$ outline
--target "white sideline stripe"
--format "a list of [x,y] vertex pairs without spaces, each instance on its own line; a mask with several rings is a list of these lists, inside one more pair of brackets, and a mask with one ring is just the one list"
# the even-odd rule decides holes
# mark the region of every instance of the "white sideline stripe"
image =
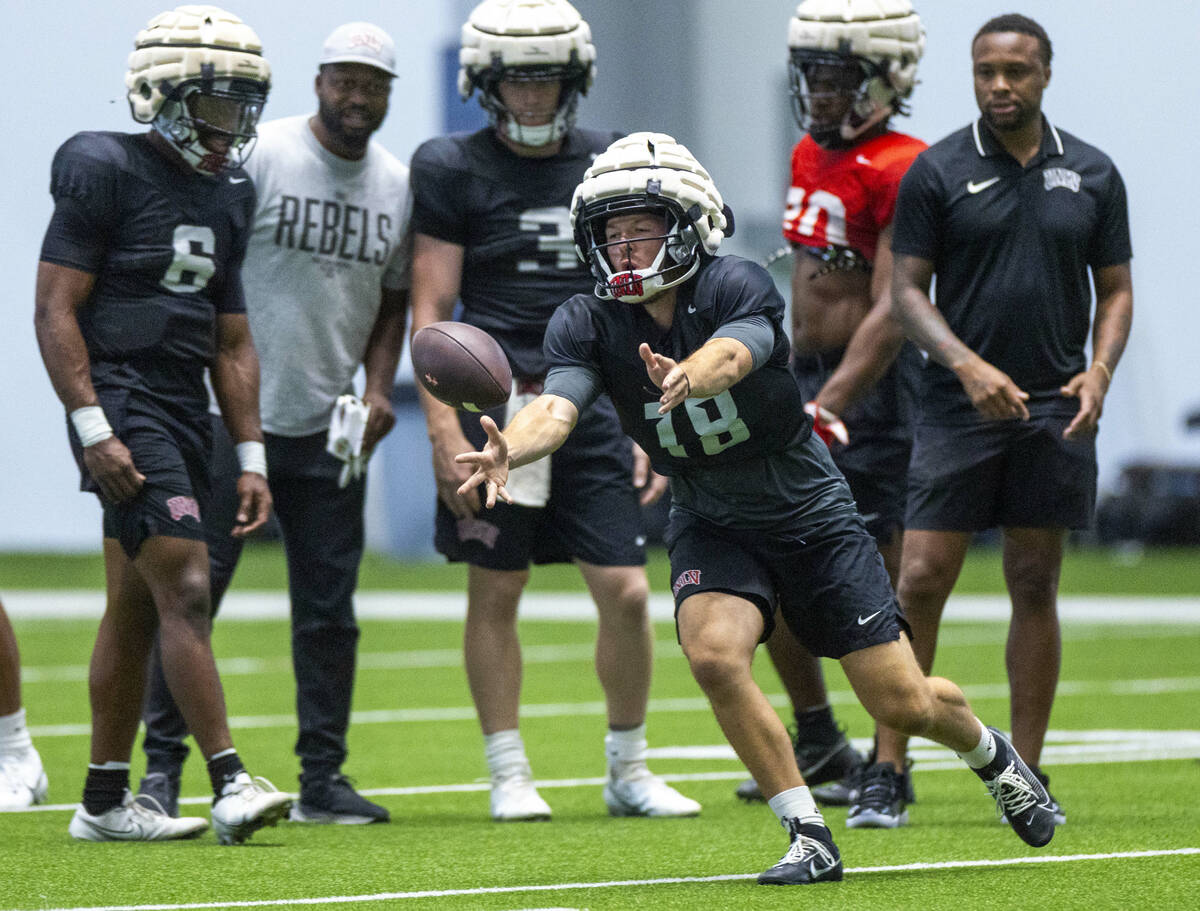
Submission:
[[[48,909],[42,911],[186,911],[202,909],[304,906],[359,903],[411,899],[528,893],[736,881],[755,879],[758,873],[728,874],[699,877],[668,877],[639,880],[625,880],[430,890],[305,898],[159,904],[131,904]],[[919,862],[899,865],[846,868],[846,874],[888,873],[977,868],[1113,860],[1126,860],[1200,854],[1200,847],[1089,854],[1061,855],[935,862]]]
[[[1118,696],[1200,692],[1200,676],[1162,679],[1106,681],[1060,681],[1057,692],[1059,698],[1101,696]],[[475,721],[476,713],[472,706],[452,706],[403,709],[354,711],[351,715],[351,724],[386,724]],[[603,716],[607,710],[602,700],[568,703],[528,704],[521,707],[522,717],[551,718],[570,716]],[[708,712],[712,709],[704,697],[651,698],[647,710],[652,713]],[[295,728],[295,714],[285,714],[254,716],[231,716],[228,720],[230,727],[236,729]],[[90,723],[30,726],[33,738],[49,737],[86,736],[91,732]],[[962,687],[969,700],[1008,699],[1008,684],[986,684]],[[832,706],[858,704],[854,693],[847,691],[830,691],[827,698]],[[770,694],[767,698],[775,708],[787,708],[790,704],[785,694]]]
[[[463,661],[461,648],[400,650],[381,652],[359,651],[357,661],[358,671],[460,668]],[[292,675],[292,661],[288,656],[267,657],[232,656],[216,659],[221,676],[249,676],[267,673]],[[593,659],[595,646],[593,642],[552,645],[528,645],[521,647],[525,664],[550,664]],[[22,684],[86,681],[88,674],[87,664],[69,665],[22,665]],[[951,628],[940,633],[939,649],[1004,643],[1008,629],[1001,627],[986,631]],[[1063,642],[1086,641],[1110,637],[1112,633],[1097,627],[1063,630]],[[1179,631],[1171,627],[1156,627],[1122,633],[1122,639],[1179,637]],[[657,660],[683,659],[683,652],[675,640],[663,640],[655,643],[654,655]]]
[[[1093,622],[1140,625],[1150,623],[1200,625],[1200,598],[1171,597],[1065,596],[1059,598],[1059,614],[1064,622]],[[462,619],[465,615],[465,594],[460,592],[372,591],[355,595],[356,615],[361,619]],[[100,618],[104,607],[104,592],[96,590],[5,591],[4,605],[9,616],[16,619],[85,617]],[[587,594],[528,592],[521,597],[521,616],[527,619],[556,620],[594,620],[595,608]],[[221,619],[228,620],[288,619],[289,611],[287,592],[253,592],[237,591],[229,593],[222,602]],[[1012,609],[1008,597],[999,595],[951,595],[944,616],[947,621],[1008,621]],[[673,601],[663,593],[650,595],[650,615],[655,621],[673,619]]]
[[[1200,731],[1104,730],[1080,731],[1049,730],[1042,758],[1043,766],[1182,759],[1200,759]],[[923,738],[913,738],[910,751],[917,771],[963,771],[963,763],[948,749]],[[648,760],[738,761],[728,744],[652,748],[647,750]],[[485,778],[469,783],[401,787],[361,788],[360,793],[366,796],[414,796],[488,791],[490,784]],[[747,774],[739,765],[737,770],[660,774],[666,782],[689,782],[742,780]],[[602,787],[606,779],[602,777],[536,780],[537,788]],[[53,812],[73,810],[76,804],[47,804],[8,812]],[[181,805],[210,804],[211,796],[180,798]],[[870,738],[856,738],[851,743],[864,753],[873,744]]]

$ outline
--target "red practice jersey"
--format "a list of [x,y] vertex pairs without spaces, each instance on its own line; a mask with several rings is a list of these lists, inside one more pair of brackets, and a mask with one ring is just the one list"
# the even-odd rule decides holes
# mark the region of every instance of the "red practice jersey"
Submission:
[[823,249],[831,245],[852,248],[874,262],[879,233],[892,221],[900,181],[912,162],[927,146],[920,139],[890,131],[847,149],[826,150],[806,134],[795,147],[792,156],[792,175],[783,218],[783,233],[788,242]]

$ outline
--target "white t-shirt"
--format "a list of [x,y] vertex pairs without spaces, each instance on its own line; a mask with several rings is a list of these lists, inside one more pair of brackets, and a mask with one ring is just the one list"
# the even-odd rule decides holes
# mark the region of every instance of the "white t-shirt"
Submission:
[[272,121],[259,127],[259,140],[244,168],[253,179],[258,193],[253,229],[242,274],[251,333],[260,359],[262,424],[267,433],[295,437],[313,434],[326,428],[337,397],[350,391],[380,308],[381,289],[407,288],[409,261],[406,236],[410,209],[407,166],[373,140],[361,161],[347,161],[322,148],[308,124],[309,114]]

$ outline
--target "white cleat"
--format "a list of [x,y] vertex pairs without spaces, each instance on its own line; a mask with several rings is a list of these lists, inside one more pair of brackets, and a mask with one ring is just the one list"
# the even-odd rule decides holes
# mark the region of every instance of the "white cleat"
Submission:
[[514,773],[493,776],[490,795],[490,809],[492,818],[500,822],[549,820],[551,816],[551,808],[541,797],[534,786],[529,767],[527,766]]
[[122,804],[97,815],[89,814],[82,804],[78,807],[69,825],[69,834],[76,839],[91,841],[159,841],[194,838],[208,828],[208,821],[200,817],[171,818],[152,799],[135,801],[132,793],[126,790]]
[[45,802],[48,789],[48,781],[39,755],[33,745],[19,752],[0,754],[0,810],[11,810],[22,809]]
[[291,796],[280,792],[266,779],[259,777],[252,778],[247,772],[241,771],[224,788],[221,797],[215,801],[211,811],[213,826],[220,844],[225,845],[241,844],[257,830],[266,826],[274,826],[287,815],[291,805]]
[[615,778],[610,775],[603,789],[603,798],[611,815],[619,817],[639,816],[664,818],[669,817],[690,817],[698,815],[702,808],[700,803],[683,795],[647,769],[643,767],[635,773],[621,778]]

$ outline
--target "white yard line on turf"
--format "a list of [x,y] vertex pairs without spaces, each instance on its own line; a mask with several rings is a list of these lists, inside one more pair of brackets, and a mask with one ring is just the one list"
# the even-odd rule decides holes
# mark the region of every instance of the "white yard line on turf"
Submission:
[[[1166,597],[1066,596],[1059,598],[1059,614],[1064,621],[1133,624],[1154,623],[1200,625],[1200,598]],[[465,614],[465,594],[458,592],[370,591],[355,595],[356,615],[361,619],[462,619]],[[3,595],[6,612],[14,619],[88,617],[98,618],[104,610],[104,593],[92,590],[63,590],[55,591],[5,591]],[[596,611],[589,597],[583,594],[530,592],[522,595],[521,616],[526,619],[594,620]],[[222,602],[221,620],[287,619],[290,614],[286,592],[234,592],[229,593]],[[1011,610],[1007,597],[998,595],[953,595],[945,610],[946,621],[1008,621]],[[673,601],[664,594],[652,594],[650,600],[650,614],[656,621],[673,619]]]
[[[1181,759],[1200,759],[1200,731],[1103,730],[1085,731],[1049,730],[1041,762],[1046,767],[1065,765],[1119,763]],[[648,758],[654,760],[736,761],[737,757],[726,743],[713,745],[661,747],[648,750]],[[915,738],[910,745],[917,772],[963,770],[963,763],[944,747],[922,738]],[[369,796],[415,796],[488,791],[491,783],[483,779],[466,783],[400,787],[360,788],[360,793]],[[744,780],[746,773],[739,764],[738,769],[687,773],[662,773],[660,777],[669,782]],[[606,782],[603,777],[563,779],[539,779],[535,783],[539,789],[601,787]],[[49,804],[7,812],[20,813],[73,811],[76,804]],[[180,798],[182,805],[206,805],[211,803],[211,795]],[[870,748],[872,741],[868,738],[853,740],[854,747],[864,751]]]
[[[526,885],[461,889],[427,890],[302,898],[251,900],[247,901],[112,905],[49,909],[42,911],[189,911],[205,909],[310,906],[435,898],[639,887],[666,885],[722,882],[754,879],[757,873],[691,877],[668,877],[651,879]],[[1142,859],[1200,854],[1200,847],[1091,854],[1059,855],[919,863],[885,866],[846,868],[846,874],[891,873],[1098,861]]]

